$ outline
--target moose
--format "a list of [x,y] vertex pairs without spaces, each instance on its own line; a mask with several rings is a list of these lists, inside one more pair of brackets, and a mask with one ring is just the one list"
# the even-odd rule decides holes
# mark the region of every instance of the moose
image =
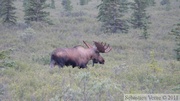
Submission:
[[51,55],[50,67],[52,68],[53,67],[58,64],[59,68],[63,68],[65,66],[72,66],[73,68],[77,66],[77,67],[82,68],[87,68],[87,64],[91,59],[93,62],[93,67],[95,63],[96,64],[104,64],[105,60],[104,59],[100,54],[101,53],[107,53],[111,51],[112,49],[109,44],[108,44],[101,42],[95,42],[94,40],[94,44],[93,46],[89,44],[84,41],[82,42],[88,47],[86,48],[80,45],[76,46],[72,48],[58,48],[53,51]]

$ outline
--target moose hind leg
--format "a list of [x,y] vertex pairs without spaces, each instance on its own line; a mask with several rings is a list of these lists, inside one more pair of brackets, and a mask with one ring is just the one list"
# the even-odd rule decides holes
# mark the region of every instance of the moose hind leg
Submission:
[[60,68],[63,68],[64,65],[62,64],[58,64],[59,69]]
[[51,69],[52,68],[56,65],[56,62],[53,60],[51,60],[50,65]]
[[57,65],[58,63],[59,68],[63,68],[64,64],[64,61],[62,59],[58,59],[60,60],[57,60]]

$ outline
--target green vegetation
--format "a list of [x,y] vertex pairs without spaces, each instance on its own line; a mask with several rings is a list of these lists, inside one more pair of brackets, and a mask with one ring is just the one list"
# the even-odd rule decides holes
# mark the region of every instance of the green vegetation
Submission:
[[145,27],[143,26],[146,26],[148,22],[147,21],[147,20],[150,16],[147,15],[146,10],[147,7],[146,2],[145,0],[134,0],[134,4],[133,2],[132,5],[131,9],[133,10],[131,22],[133,26],[133,28],[140,28],[141,29]]
[[144,0],[146,1],[146,5],[149,6],[154,6],[156,4],[155,0]]
[[48,18],[46,17],[49,16],[49,12],[44,11],[44,9],[45,9],[50,6],[46,4],[46,0],[39,0],[41,1],[33,0],[25,0],[24,3],[25,4],[24,7],[24,13],[25,11],[24,19],[26,22],[27,23],[34,22],[32,21],[39,22],[46,22],[50,23]]
[[146,39],[147,39],[149,35],[147,29],[148,31],[148,27],[150,23],[149,20],[150,16],[148,15],[146,10],[148,6],[152,5],[154,4],[152,0],[151,2],[148,0],[134,0],[134,3],[131,4],[131,8],[133,11],[132,15],[131,16],[131,21],[130,21],[133,27],[134,28],[138,28],[143,30],[142,35],[143,38]]
[[9,25],[13,25],[16,24],[16,20],[15,11],[16,9],[13,4],[13,0],[1,0],[0,3],[0,19],[3,24],[9,26]]
[[159,3],[161,3],[161,5],[166,5],[166,9],[168,12],[171,8],[170,2],[171,4],[170,0],[163,0]]
[[174,49],[175,51],[177,60],[180,61],[180,23],[175,26],[177,27],[171,30],[171,34],[175,36],[176,48]]
[[[0,23],[0,100],[3,101],[77,101],[123,101],[123,94],[160,94],[158,93],[176,94],[180,94],[180,80],[179,76],[180,72],[180,62],[176,60],[174,49],[178,48],[173,35],[169,35],[172,29],[180,28],[178,26],[174,27],[179,21],[179,3],[175,0],[170,0],[171,4],[171,9],[167,12],[160,3],[161,0],[155,1],[156,5],[148,7],[146,11],[151,17],[147,20],[151,22],[148,26],[148,40],[143,40],[138,36],[142,35],[140,30],[129,27],[127,34],[119,34],[122,32],[110,33],[103,33],[101,30],[101,26],[102,22],[99,22],[97,18],[99,11],[96,7],[101,4],[101,0],[92,0],[88,4],[83,6],[79,5],[79,0],[71,0],[71,4],[73,8],[70,16],[63,16],[64,9],[61,5],[62,1],[55,0],[56,9],[49,8],[49,7],[42,10],[46,12],[50,12],[49,18],[54,22],[54,25],[49,25],[40,21],[40,22],[33,21],[28,27],[24,21],[24,14],[25,14],[22,0],[17,0],[13,2],[16,9],[17,23],[14,27],[7,27]],[[83,39],[89,43],[93,43],[93,41],[100,41],[108,43],[113,48],[111,52],[103,54],[101,54],[105,60],[105,64],[96,64],[92,68],[92,61],[89,62],[88,69],[81,69],[69,67],[65,67],[60,69],[57,66],[53,68],[49,68],[50,54],[55,48],[72,47],[76,45],[83,45]],[[129,19],[133,11],[130,9],[123,18],[125,19]],[[47,0],[47,4],[51,4],[51,0]]]
[[67,11],[71,11],[73,7],[72,8],[71,1],[69,0],[62,0],[62,4],[66,12]]
[[102,30],[105,32],[109,32],[114,33],[118,32],[127,33],[129,28],[128,24],[127,23],[127,19],[124,19],[124,13],[127,13],[128,5],[128,4],[127,0],[102,0],[102,3],[99,5],[98,6],[99,12],[98,16],[98,20],[102,22]]
[[79,0],[81,6],[82,5],[87,5],[90,0]]
[[55,2],[56,1],[52,0],[51,1],[50,7],[53,9],[57,8],[55,6]]

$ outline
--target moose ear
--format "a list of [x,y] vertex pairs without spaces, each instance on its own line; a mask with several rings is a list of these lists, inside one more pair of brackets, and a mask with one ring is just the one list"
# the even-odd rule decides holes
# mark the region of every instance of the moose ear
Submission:
[[84,41],[82,42],[89,48],[93,48],[93,46],[89,44]]

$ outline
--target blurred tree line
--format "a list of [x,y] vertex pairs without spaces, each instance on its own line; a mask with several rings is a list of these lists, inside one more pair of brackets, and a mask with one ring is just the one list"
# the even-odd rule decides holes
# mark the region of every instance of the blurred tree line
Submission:
[[[144,30],[143,35],[143,36],[146,40],[148,36],[147,32],[148,26],[150,23],[148,20],[150,16],[147,14],[146,9],[147,7],[155,5],[155,1],[153,0],[134,0],[134,2],[130,2],[127,0],[102,0],[102,2],[99,6],[98,4],[99,13],[98,16],[98,20],[102,22],[102,30],[106,32],[116,33],[117,32],[128,33],[128,31],[130,27],[142,29]],[[125,18],[129,13],[128,11],[131,9],[133,11],[131,15],[131,18]]]
[[[149,35],[148,31],[149,25],[151,22],[149,20],[150,16],[147,12],[147,8],[150,6],[154,6],[155,4],[155,0],[133,0],[133,2],[129,2],[129,0],[101,0],[101,2],[97,7],[99,11],[97,18],[102,24],[101,28],[103,32],[114,33],[128,33],[128,30],[131,28],[143,30],[142,35],[143,39],[147,39]],[[26,23],[35,22],[45,22],[49,24],[53,24],[49,17],[50,13],[50,12],[46,11],[45,9],[49,7],[53,9],[55,9],[55,4],[56,4],[54,0],[51,0],[51,3],[49,4],[46,3],[46,0],[23,0],[24,15],[24,19]],[[7,26],[11,25],[15,25],[17,21],[16,10],[15,12],[16,8],[14,5],[14,1],[16,0],[0,0],[0,20],[3,25],[7,25]],[[64,11],[68,12],[72,11],[73,7],[71,4],[71,0],[62,0],[62,5],[64,9]],[[170,0],[161,0],[160,4],[163,5],[167,5],[166,8],[167,11],[170,10]],[[86,5],[92,0],[79,0],[80,5]],[[179,53],[179,45],[177,49],[176,48],[178,55]],[[131,14],[129,19],[128,17],[130,13]],[[174,31],[173,29],[173,33],[177,33]],[[131,13],[128,12],[131,11]]]
[[[102,30],[105,32],[110,32],[114,33],[118,32],[127,33],[130,27],[143,29],[145,37],[146,39],[147,35],[145,33],[147,32],[149,21],[148,23],[148,18],[150,17],[146,12],[146,8],[150,6],[155,5],[155,1],[153,0],[133,0],[133,2],[129,2],[128,0],[102,0],[98,7],[97,7],[99,11],[98,17],[97,17],[100,22],[102,22]],[[46,1],[48,0],[23,0],[24,13],[25,13],[24,17],[25,23],[29,23],[33,21],[38,22],[46,22],[52,24],[52,23],[48,17],[51,13],[45,10],[45,9],[49,7],[53,9],[55,9],[55,0],[51,0],[51,4],[47,4]],[[12,24],[16,24],[16,20],[17,18],[15,15],[16,11],[15,13],[16,7],[15,9],[13,2],[16,0],[0,0],[0,15],[1,21],[3,24],[7,23],[11,25]],[[65,11],[72,11],[73,7],[71,4],[71,0],[62,0],[62,4]],[[80,5],[84,5],[88,4],[91,0],[79,0]],[[131,19],[127,19],[125,16],[129,13],[128,10],[133,10],[132,14]],[[170,0],[162,0],[160,3],[163,5],[171,3],[168,1]]]
[[50,13],[46,11],[43,10],[45,9],[50,6],[47,4],[46,5],[46,0],[25,0],[23,1],[24,13],[25,11],[24,19],[26,23],[29,23],[33,21],[38,22],[46,22],[50,24],[50,22],[48,18],[46,17],[48,17]]
[[[130,0],[101,0],[101,2],[97,7],[99,11],[97,18],[102,24],[101,28],[103,32],[114,33],[128,33],[129,28],[133,28],[142,30],[142,38],[147,39],[149,35],[148,31],[149,25],[151,22],[149,21],[150,15],[148,15],[147,10],[148,7],[156,5],[155,4],[155,0],[134,0],[130,2],[128,1]],[[24,13],[24,19],[26,23],[37,22],[45,22],[49,24],[53,24],[49,17],[50,13],[50,12],[46,11],[45,9],[49,7],[53,9],[55,9],[55,4],[56,4],[54,0],[51,0],[51,3],[49,4],[46,3],[46,0],[23,0]],[[3,25],[12,25],[16,24],[17,20],[16,12],[15,11],[16,9],[13,2],[16,0],[0,0],[0,21],[1,21]],[[72,11],[73,7],[71,4],[71,0],[62,0],[62,5],[64,9],[64,11],[68,11],[68,12]],[[167,11],[170,10],[170,0],[161,0],[160,4],[162,5],[166,5]],[[86,5],[92,0],[79,0],[80,5]],[[179,43],[177,49],[175,49],[177,54],[178,59],[179,61]],[[174,29],[172,33],[177,33]],[[128,19],[129,14],[131,14],[129,19]],[[178,36],[178,34],[175,35]],[[128,12],[131,11],[130,13]]]
[[[28,23],[33,22],[31,21],[40,22],[46,22],[50,24],[51,24],[50,19],[48,17],[50,13],[44,10],[45,9],[50,6],[47,3],[46,5],[46,0],[23,0],[24,14],[25,12],[24,19],[26,23]],[[15,15],[17,13],[15,12],[16,8],[14,7],[14,3],[12,3],[16,0],[0,0],[0,14],[1,22],[5,25],[12,25],[16,24],[17,18]],[[52,1],[53,3],[53,0]]]

